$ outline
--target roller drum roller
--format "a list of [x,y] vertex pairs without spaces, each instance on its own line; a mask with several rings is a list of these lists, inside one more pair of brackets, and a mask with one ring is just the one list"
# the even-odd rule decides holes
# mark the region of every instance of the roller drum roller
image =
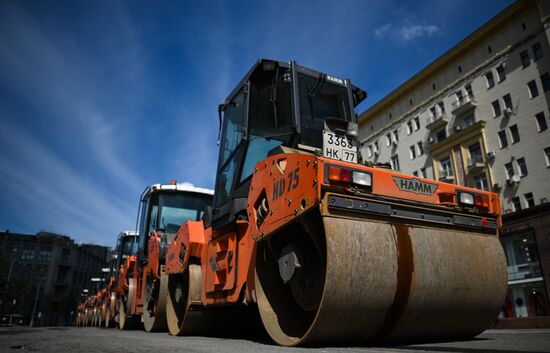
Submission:
[[[323,268],[322,294],[315,309],[310,312],[298,304],[290,284],[281,278],[277,261],[277,249],[285,246],[284,241],[293,231],[283,231],[273,236],[273,240],[263,240],[258,245],[256,264],[256,288],[259,311],[266,330],[276,343],[287,346],[325,344],[335,342],[355,343],[438,340],[472,337],[487,329],[494,322],[506,294],[507,282],[507,268],[502,248],[496,236],[462,231],[385,222],[369,219],[310,216],[307,222],[302,221],[302,231],[322,250]],[[311,224],[322,224],[321,234]],[[311,252],[311,247],[296,252]],[[303,259],[297,259],[297,263],[308,263]],[[283,242],[278,248],[274,241]]]
[[399,340],[445,340],[466,338],[475,336],[491,326],[495,321],[505,298],[507,289],[507,266],[501,243],[496,236],[455,230],[428,228],[415,226],[395,225],[396,237],[409,238],[411,247],[409,252],[412,262],[409,293],[401,301],[406,300],[406,305],[394,323],[393,327],[384,332],[385,339],[392,341]]
[[[389,224],[333,218],[324,218],[325,235],[324,242],[325,272],[323,294],[315,312],[309,313],[301,309],[293,300],[291,292],[279,277],[276,265],[272,263],[266,244],[259,244],[257,261],[256,286],[260,314],[266,329],[275,342],[282,345],[315,344],[337,341],[356,342],[375,335],[378,331],[388,309],[392,303],[397,283],[397,253],[392,228]],[[285,237],[286,233],[277,236]]]

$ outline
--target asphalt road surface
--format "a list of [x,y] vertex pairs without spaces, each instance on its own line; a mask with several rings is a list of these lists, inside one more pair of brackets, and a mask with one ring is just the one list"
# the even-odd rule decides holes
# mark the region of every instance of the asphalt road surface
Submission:
[[522,330],[489,330],[472,340],[467,341],[384,347],[337,347],[291,348],[276,346],[267,339],[250,337],[238,338],[192,337],[172,337],[165,333],[146,333],[142,331],[121,331],[117,329],[60,327],[38,328],[13,327],[9,328],[1,327],[0,332],[0,352],[6,353],[22,351],[43,352],[79,353],[92,352],[96,353],[119,352],[139,353],[144,352],[214,352],[218,353],[225,352],[245,353],[278,352],[348,353],[365,352],[409,352],[413,353],[426,352],[440,352],[451,353],[460,352],[471,353],[476,352],[489,353],[550,352],[550,329]]

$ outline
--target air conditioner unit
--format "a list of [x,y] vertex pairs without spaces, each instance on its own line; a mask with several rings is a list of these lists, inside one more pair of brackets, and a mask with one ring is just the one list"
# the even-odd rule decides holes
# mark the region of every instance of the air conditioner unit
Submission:
[[519,183],[519,182],[521,178],[519,175],[515,174],[512,177],[506,180],[508,186],[509,185],[513,185]]
[[488,151],[487,153],[487,157],[490,159],[494,159],[496,156],[496,152],[494,151]]
[[429,137],[428,139],[428,143],[431,144],[435,143],[434,142],[434,138],[433,137]]
[[504,112],[504,116],[508,116],[512,115],[513,112],[511,108],[505,108],[503,114]]

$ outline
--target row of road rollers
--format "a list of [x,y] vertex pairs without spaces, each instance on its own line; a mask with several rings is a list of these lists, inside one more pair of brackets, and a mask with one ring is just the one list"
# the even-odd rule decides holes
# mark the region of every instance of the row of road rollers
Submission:
[[[273,341],[283,346],[341,344],[383,344],[401,342],[453,340],[474,337],[492,325],[504,300],[507,288],[507,267],[501,244],[496,236],[465,231],[408,224],[330,216],[321,216],[317,213],[300,219],[277,234],[258,243],[256,254],[256,278],[255,289],[257,306],[226,308],[200,309],[201,277],[200,264],[191,264],[183,275],[163,276],[160,292],[163,302],[155,304],[163,307],[156,318],[144,317],[144,324],[158,327],[149,327],[149,331],[167,330],[173,335],[241,336],[248,331],[258,333],[258,328],[263,326]],[[281,266],[281,254],[297,254],[289,276]],[[125,320],[124,303],[118,303],[123,308],[119,320]],[[258,312],[263,324],[259,325]]]

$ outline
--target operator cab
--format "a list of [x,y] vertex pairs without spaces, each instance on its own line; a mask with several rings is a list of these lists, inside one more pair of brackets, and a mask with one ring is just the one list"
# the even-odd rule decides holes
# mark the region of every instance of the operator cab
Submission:
[[137,223],[139,236],[137,243],[137,251],[139,260],[145,260],[148,256],[148,241],[154,230],[162,240],[163,246],[166,246],[175,236],[178,230],[183,223],[188,220],[196,221],[201,219],[205,208],[212,204],[212,190],[194,187],[186,184],[178,184],[174,182],[171,184],[155,184],[146,188],[141,196]]
[[137,233],[134,231],[125,231],[120,233],[117,241],[116,252],[113,256],[111,271],[111,275],[116,275],[123,261],[129,257],[136,254],[137,250]]
[[[215,229],[232,222],[246,207],[246,201],[255,164],[264,159],[277,147],[283,146],[317,153],[323,149],[326,130],[336,129],[356,138],[357,134],[357,116],[354,108],[366,98],[366,92],[352,85],[350,80],[342,79],[300,66],[293,61],[289,63],[270,60],[260,59],[251,69],[219,108],[220,128],[220,145],[212,222]],[[350,151],[358,148],[350,140]]]

